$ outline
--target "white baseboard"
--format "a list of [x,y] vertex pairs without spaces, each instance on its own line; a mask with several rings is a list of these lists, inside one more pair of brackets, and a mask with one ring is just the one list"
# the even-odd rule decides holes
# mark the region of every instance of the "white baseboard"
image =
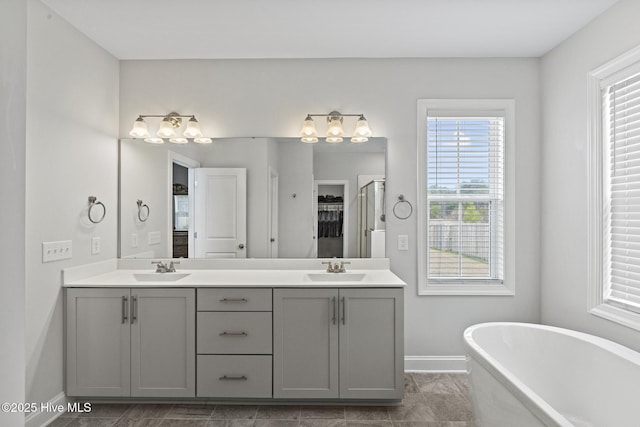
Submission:
[[[69,400],[66,396],[64,392],[62,392],[55,396],[48,402],[42,404],[41,408],[45,410],[40,410],[31,413],[25,417],[25,427],[39,427],[47,425],[60,416],[66,411]],[[63,411],[57,411],[61,404],[64,409]]]
[[405,356],[405,372],[466,372],[467,369],[466,356]]

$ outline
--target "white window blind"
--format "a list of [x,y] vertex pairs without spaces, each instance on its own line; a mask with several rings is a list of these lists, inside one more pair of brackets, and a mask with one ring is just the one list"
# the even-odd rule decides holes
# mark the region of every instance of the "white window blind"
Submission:
[[605,213],[604,224],[605,259],[603,283],[604,300],[608,303],[636,312],[640,313],[640,73],[603,88],[604,130],[607,143],[604,166]]
[[504,269],[504,234],[503,230],[504,190],[504,114],[497,112],[479,116],[471,114],[442,115],[431,111],[427,113],[427,166],[426,170],[428,219],[427,236],[427,276],[429,281],[457,283],[464,282],[493,281],[502,282]]

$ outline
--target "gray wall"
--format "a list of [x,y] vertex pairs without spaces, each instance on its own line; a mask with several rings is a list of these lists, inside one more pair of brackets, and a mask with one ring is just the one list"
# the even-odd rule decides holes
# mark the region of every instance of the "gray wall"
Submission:
[[[0,241],[0,270],[2,274],[0,281],[0,346],[0,402],[26,402],[25,389],[25,247],[24,237],[25,227],[25,138],[26,128],[27,4],[22,0],[8,0],[3,2],[0,17],[0,118],[0,201],[0,226],[2,230]],[[0,425],[11,427],[24,425],[23,413],[10,413],[0,412]]]
[[[28,4],[26,188],[26,270],[26,402],[45,402],[63,392],[63,324],[61,268],[110,259],[116,257],[117,227],[117,152],[119,79],[118,61],[70,26],[37,0],[29,0]],[[73,259],[42,264],[42,241],[73,240]],[[107,215],[101,224],[91,224],[87,217],[88,198],[92,194],[106,205]],[[101,238],[102,247],[100,255],[91,255],[91,240],[93,236]]]
[[[169,212],[167,171],[170,146],[166,144],[161,145],[149,144],[139,141],[124,140],[120,145],[120,156],[122,160],[120,167],[120,173],[122,180],[120,187],[120,194],[121,206],[114,206],[114,215],[120,207],[121,225],[121,257],[137,257],[141,254],[154,253],[150,258],[166,258],[170,256],[169,246],[172,242],[172,236],[168,236],[168,228],[167,224]],[[149,217],[143,222],[139,220],[138,215],[137,200],[142,200],[149,208]],[[154,232],[159,232],[161,237],[159,244],[149,244],[148,235]],[[137,247],[132,246],[132,236],[135,232],[137,236]]]
[[[121,61],[120,130],[124,135],[139,114],[175,111],[197,114],[204,133],[218,137],[255,136],[296,137],[306,114],[333,110],[365,113],[376,136],[388,137],[387,197],[393,201],[401,194],[416,205],[416,178],[417,100],[421,98],[514,98],[516,105],[516,297],[420,297],[417,293],[416,214],[404,222],[387,215],[387,253],[391,260],[392,270],[409,284],[406,293],[406,354],[417,358],[426,368],[433,361],[464,353],[461,336],[464,329],[474,323],[495,320],[540,321],[540,155],[541,141],[539,59],[327,59],[323,60],[217,60]],[[308,215],[303,212],[288,221],[280,214],[280,227],[301,227]],[[397,251],[397,237],[400,233],[410,236],[409,251]],[[161,91],[157,88],[174,84],[180,81],[179,90]],[[281,200],[291,197],[294,190],[282,188]],[[281,184],[287,159],[280,159]],[[280,255],[285,256],[286,243],[281,240]],[[298,179],[297,186],[312,185]],[[294,162],[296,168],[305,168],[301,164]]]
[[[314,228],[312,207],[313,187],[313,150],[310,144],[293,144],[287,143],[279,143],[278,156],[279,190],[278,199],[279,206],[278,211],[278,228],[280,241],[278,248],[280,258],[308,257],[312,255],[315,245],[315,241],[312,237]],[[285,234],[284,230],[289,230]]]
[[587,313],[588,233],[588,135],[587,76],[590,71],[640,44],[638,21],[640,14],[640,2],[632,0],[621,1],[544,57],[542,63],[544,143],[543,147],[542,192],[543,196],[542,233],[543,237],[542,264],[542,319],[544,323],[570,328],[606,337],[640,351],[639,332]]

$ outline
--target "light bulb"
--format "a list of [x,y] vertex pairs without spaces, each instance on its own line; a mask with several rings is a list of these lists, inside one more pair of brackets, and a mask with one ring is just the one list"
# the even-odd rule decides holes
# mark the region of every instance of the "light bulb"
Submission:
[[162,121],[159,128],[157,132],[157,136],[163,138],[173,138],[176,136],[174,128],[169,118],[165,117]]
[[148,138],[149,136],[148,129],[147,125],[145,121],[142,117],[138,117],[134,123],[129,135],[135,138]]
[[300,133],[302,142],[308,143],[312,143],[317,142],[317,131],[313,119],[308,115],[305,120],[302,128]]
[[207,144],[212,143],[212,139],[207,137],[198,137],[193,139],[193,141],[196,143],[203,144]]
[[368,141],[368,138],[366,137],[354,136],[349,140],[353,143],[363,143]]
[[176,144],[187,144],[189,139],[180,137],[174,137],[176,138],[171,138],[170,137],[169,142]]
[[165,141],[161,138],[153,137],[149,137],[144,139],[145,142],[153,144],[163,144],[164,142]]
[[200,129],[199,124],[195,117],[193,116],[188,121],[186,129],[183,134],[185,138],[197,138],[202,137],[202,133]]
[[341,137],[345,134],[342,128],[341,122],[339,117],[332,117],[329,123],[329,127],[327,131],[327,136],[330,137]]
[[356,124],[356,126],[354,134],[355,135],[366,137],[371,137],[372,133],[370,129],[367,120],[363,117],[365,116],[360,116]]

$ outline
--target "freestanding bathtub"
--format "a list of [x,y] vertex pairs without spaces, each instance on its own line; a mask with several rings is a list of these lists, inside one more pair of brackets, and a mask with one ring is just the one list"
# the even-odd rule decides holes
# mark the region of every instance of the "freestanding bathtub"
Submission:
[[598,337],[560,328],[521,323],[485,323],[469,327],[464,333],[464,341],[467,352],[472,401],[477,427],[577,426],[582,427],[640,427],[640,354],[626,347]]

